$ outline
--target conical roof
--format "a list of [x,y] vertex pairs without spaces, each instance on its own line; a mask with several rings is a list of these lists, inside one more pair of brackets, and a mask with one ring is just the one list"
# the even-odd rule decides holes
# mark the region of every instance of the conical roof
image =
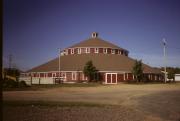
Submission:
[[[129,74],[132,70],[133,65],[134,67],[135,60],[126,56],[121,55],[105,54],[73,54],[75,55],[61,56],[60,60],[61,64],[60,63],[61,71],[83,71],[83,69],[87,61],[88,62],[91,59],[96,68],[100,71],[116,71],[129,72]],[[27,72],[43,72],[54,71],[58,71],[58,69],[59,59],[57,58],[46,63],[32,69]],[[161,73],[160,70],[156,69],[153,68],[145,64],[143,64],[143,69],[144,73]]]
[[84,47],[102,47],[105,48],[103,47],[108,48],[119,49],[126,50],[127,52],[127,50],[120,47],[111,43],[100,38],[96,37],[97,38],[90,38],[86,40],[80,42],[69,47],[69,48]]

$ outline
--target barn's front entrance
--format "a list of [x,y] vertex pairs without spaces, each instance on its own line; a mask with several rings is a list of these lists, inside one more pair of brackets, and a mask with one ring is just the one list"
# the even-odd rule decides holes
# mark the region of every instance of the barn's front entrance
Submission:
[[117,73],[106,73],[105,78],[105,84],[117,84]]

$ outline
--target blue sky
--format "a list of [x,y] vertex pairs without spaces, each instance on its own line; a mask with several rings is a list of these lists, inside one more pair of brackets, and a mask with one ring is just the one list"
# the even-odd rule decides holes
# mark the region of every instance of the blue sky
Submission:
[[167,45],[167,66],[180,67],[180,1],[178,0],[4,0],[3,17],[3,62],[4,66],[8,66],[8,55],[13,54],[13,66],[22,70],[26,70],[55,58],[58,56],[58,48],[65,48],[83,40],[88,39],[91,35],[91,33],[95,31],[99,33],[99,37],[126,49],[130,51],[129,56],[136,59],[142,59],[144,63],[157,67],[164,66],[163,61],[163,48],[162,39],[166,37]]

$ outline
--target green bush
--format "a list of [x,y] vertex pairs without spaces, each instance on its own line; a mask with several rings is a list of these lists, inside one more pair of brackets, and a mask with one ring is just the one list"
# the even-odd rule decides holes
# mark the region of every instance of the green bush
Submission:
[[20,81],[20,82],[8,79],[4,79],[6,80],[3,80],[3,88],[13,88],[24,87],[28,87],[28,86],[25,81]]
[[28,86],[25,81],[20,81],[19,83],[19,87],[27,87]]
[[13,80],[7,79],[6,78],[3,82],[3,87],[6,88],[13,88],[18,87],[18,82]]

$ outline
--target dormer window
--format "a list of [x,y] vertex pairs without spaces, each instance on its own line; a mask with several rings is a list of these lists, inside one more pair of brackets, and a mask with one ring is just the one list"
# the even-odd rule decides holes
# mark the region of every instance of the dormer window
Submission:
[[97,48],[95,48],[95,53],[99,53],[99,49]]
[[74,54],[74,49],[75,48],[71,49],[71,54]]
[[111,52],[113,54],[115,54],[115,49],[112,49]]
[[81,54],[81,48],[78,48],[78,54]]
[[106,55],[107,53],[107,48],[104,48],[103,50]]

